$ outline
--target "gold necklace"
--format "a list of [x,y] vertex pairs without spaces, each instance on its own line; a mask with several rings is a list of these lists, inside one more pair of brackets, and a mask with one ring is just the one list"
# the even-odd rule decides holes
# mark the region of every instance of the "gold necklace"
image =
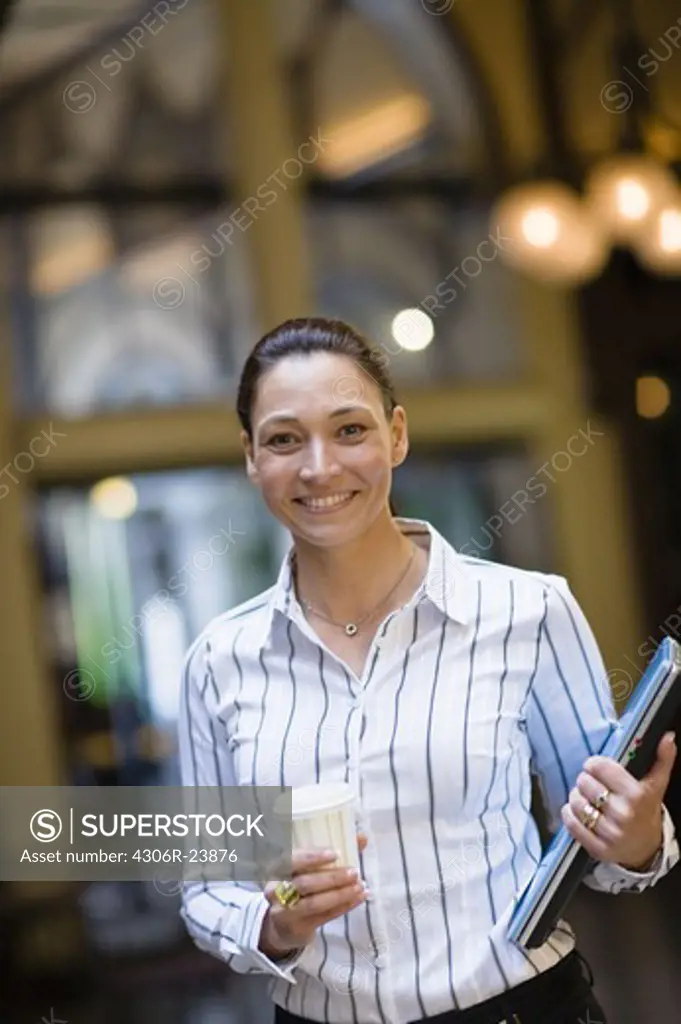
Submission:
[[[353,637],[358,634],[360,626],[378,611],[389,599],[406,576],[414,560],[417,548],[412,542],[412,552],[405,568],[401,573],[397,581],[377,605],[356,621],[344,623],[338,622],[315,608],[305,599],[300,599],[307,612],[321,618],[338,628],[342,628],[348,637]],[[294,578],[297,584],[298,580],[297,571],[297,562],[294,555]]]

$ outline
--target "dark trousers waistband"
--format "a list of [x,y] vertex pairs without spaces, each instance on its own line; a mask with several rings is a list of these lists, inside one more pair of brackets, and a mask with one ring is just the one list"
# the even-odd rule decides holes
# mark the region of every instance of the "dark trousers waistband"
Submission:
[[[452,1010],[413,1024],[450,1024],[501,1024],[505,1021],[509,1024],[544,1024],[553,1019],[552,1014],[559,1010],[562,1019],[568,1020],[573,1004],[576,1012],[588,994],[593,982],[591,970],[584,958],[575,950],[563,958],[560,963],[510,990],[463,1010]],[[275,1024],[315,1024],[276,1007]]]

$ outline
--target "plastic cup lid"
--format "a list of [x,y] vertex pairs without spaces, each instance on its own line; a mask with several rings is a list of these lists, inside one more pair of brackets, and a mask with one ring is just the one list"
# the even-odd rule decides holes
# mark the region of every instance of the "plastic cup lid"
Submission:
[[355,793],[352,787],[347,783],[341,782],[337,783],[324,783],[292,788],[292,816],[296,818],[309,816],[339,809],[355,801]]

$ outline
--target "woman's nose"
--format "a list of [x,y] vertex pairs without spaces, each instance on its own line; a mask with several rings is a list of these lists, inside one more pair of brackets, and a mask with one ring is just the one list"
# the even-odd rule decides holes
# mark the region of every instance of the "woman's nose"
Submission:
[[300,476],[304,481],[319,480],[338,475],[342,471],[332,451],[323,442],[310,444],[300,471]]

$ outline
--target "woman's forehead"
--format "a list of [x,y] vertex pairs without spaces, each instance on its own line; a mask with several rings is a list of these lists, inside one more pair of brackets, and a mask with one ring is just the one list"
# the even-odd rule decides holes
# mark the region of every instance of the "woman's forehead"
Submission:
[[258,419],[268,416],[285,406],[296,410],[296,415],[306,411],[328,409],[329,415],[342,406],[364,406],[372,409],[383,404],[379,388],[361,368],[351,358],[333,353],[313,353],[309,355],[297,355],[284,358],[264,374],[259,383],[254,410]]

